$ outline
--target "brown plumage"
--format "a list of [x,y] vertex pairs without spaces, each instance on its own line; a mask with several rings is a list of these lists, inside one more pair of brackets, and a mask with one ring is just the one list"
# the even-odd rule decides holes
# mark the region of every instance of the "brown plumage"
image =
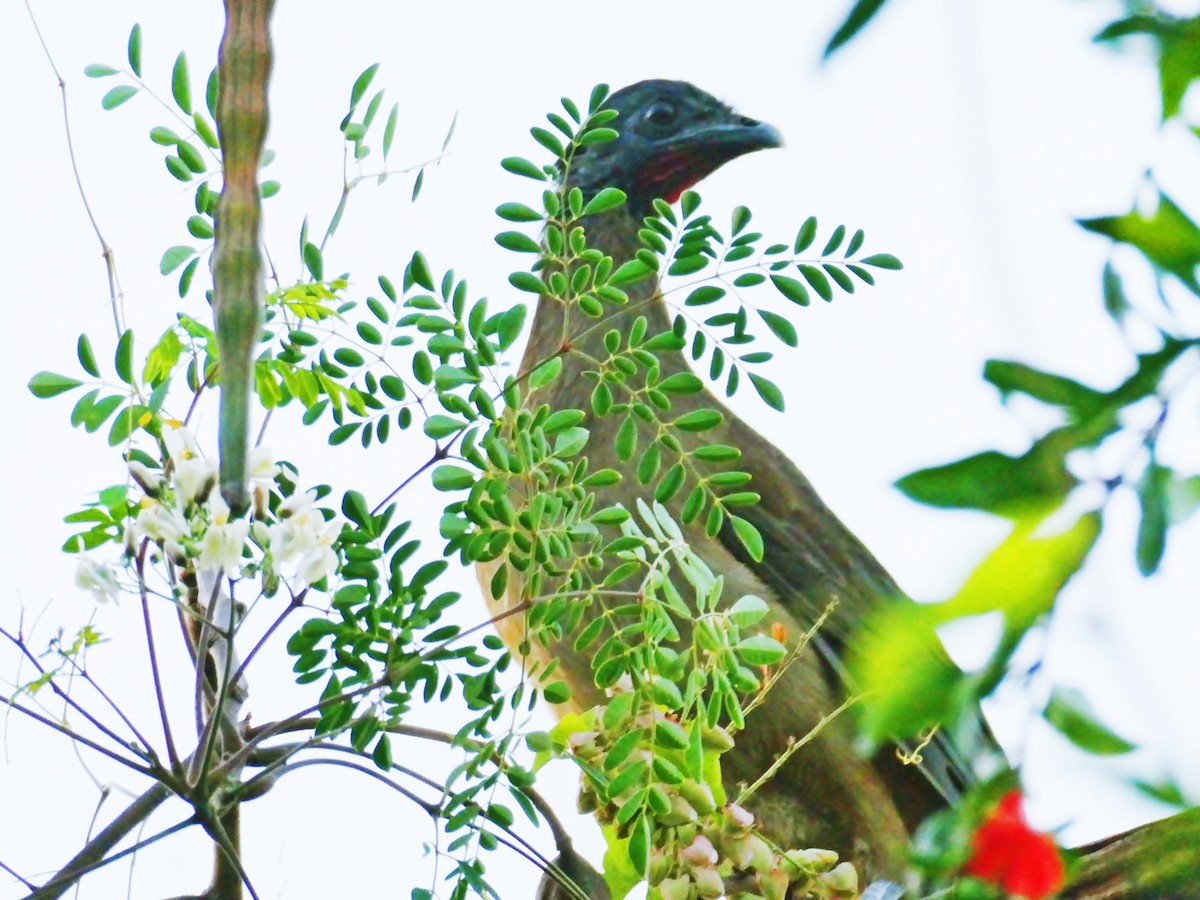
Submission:
[[[841,656],[854,627],[881,604],[908,602],[882,567],[823,503],[805,477],[786,456],[707,392],[672,397],[671,417],[702,407],[719,409],[725,420],[716,430],[699,435],[679,435],[686,445],[723,442],[743,450],[737,467],[753,475],[749,488],[762,495],[759,505],[738,510],[760,530],[767,548],[763,562],[753,562],[727,524],[715,539],[698,523],[684,529],[692,546],[726,581],[726,600],[750,593],[766,599],[773,609],[766,624],[779,623],[792,641],[807,630],[832,600],[837,606],[812,646],[789,669],[739,737],[736,749],[723,759],[723,772],[729,784],[754,781],[793,740],[802,736],[847,697]],[[970,775],[953,749],[941,739],[925,751],[926,770],[900,763],[892,746],[867,759],[854,752],[855,734],[850,716],[840,716],[789,761],[768,787],[757,794],[752,808],[768,834],[785,846],[830,848],[853,860],[867,877],[900,877],[911,828],[954,795]],[[639,247],[637,232],[655,197],[676,199],[682,191],[739,154],[781,144],[772,128],[738,115],[702,91],[682,82],[648,81],[617,91],[606,104],[617,110],[618,141],[587,148],[567,177],[588,195],[605,186],[621,187],[629,197],[627,205],[584,222],[588,244],[610,254],[617,265],[631,258]],[[637,316],[647,317],[649,335],[670,330],[673,316],[652,279],[632,286],[628,304],[598,328],[580,312],[549,296],[540,299],[521,369],[525,372],[569,344],[561,376],[531,398],[534,404],[589,410],[593,381],[581,375],[604,356],[603,333],[613,327],[625,335]],[[532,648],[546,659],[556,658],[580,709],[605,700],[593,683],[588,654],[573,651],[569,637],[549,648]],[[611,467],[630,472],[632,465],[619,462],[612,444],[621,417],[588,414],[590,470]],[[650,492],[631,474],[615,486],[599,491],[599,506],[621,503],[630,509]],[[682,352],[661,354],[661,377],[690,370]],[[520,616],[502,622],[504,638],[514,647],[522,637]],[[639,421],[639,448],[654,440],[648,425]],[[497,611],[513,601],[501,597]]]

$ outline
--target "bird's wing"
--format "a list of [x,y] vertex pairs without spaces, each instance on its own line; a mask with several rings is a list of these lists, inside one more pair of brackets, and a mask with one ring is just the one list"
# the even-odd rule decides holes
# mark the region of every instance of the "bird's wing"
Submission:
[[[835,608],[811,642],[823,661],[828,677],[836,681],[839,692],[853,691],[853,683],[844,661],[853,632],[879,608],[893,603],[911,603],[866,547],[827,508],[803,474],[775,447],[735,419],[735,423],[748,434],[731,434],[732,442],[743,449],[742,468],[750,470],[753,479],[749,486],[761,495],[759,504],[739,508],[738,514],[755,526],[763,537],[764,557],[760,563],[753,560],[728,522],[721,531],[720,542],[772,590],[801,624],[811,625],[832,602]],[[948,802],[954,802],[976,778],[970,759],[996,746],[980,713],[955,726],[953,735],[940,728],[920,751],[919,773]],[[896,761],[896,754],[885,748],[880,758],[890,765]],[[911,750],[904,742],[896,743],[900,751]],[[913,766],[907,765],[909,771],[895,776],[909,778]]]

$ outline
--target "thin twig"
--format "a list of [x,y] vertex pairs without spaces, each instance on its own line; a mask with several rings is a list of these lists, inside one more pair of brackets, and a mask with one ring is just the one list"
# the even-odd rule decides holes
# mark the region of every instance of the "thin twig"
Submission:
[[66,83],[56,65],[40,30],[37,20],[30,5],[29,0],[25,0],[25,5],[36,35],[55,77],[60,90],[63,114],[64,131],[69,158],[78,192],[93,230],[100,244],[106,267],[114,325],[118,336],[124,332],[121,307],[122,294],[116,270],[114,252],[103,236],[85,192],[78,166],[71,133],[66,88]]
[[36,886],[2,861],[0,861],[0,869],[7,873],[12,877],[20,882],[23,886],[32,891],[36,889]]
[[250,662],[277,629],[281,626],[283,622],[290,614],[303,605],[305,596],[308,588],[293,596],[289,604],[275,619],[246,655],[233,676],[233,682],[237,683],[242,677]]
[[137,555],[135,568],[137,572],[144,628],[153,684],[168,757],[172,771],[179,772],[179,759],[171,730],[164,697],[161,673],[158,663],[149,611],[149,602],[146,589],[144,563],[150,541],[147,537],[142,542]]
[[[127,748],[128,742],[100,721],[59,687],[52,676],[45,681],[51,690],[71,708],[82,716],[99,731],[120,747]],[[40,676],[46,676],[46,671],[37,658],[30,650],[22,638],[13,635],[1,626],[0,635],[14,645],[35,668]],[[136,738],[142,742],[148,754],[153,757],[153,750],[136,729],[132,729]]]
[[160,768],[140,764],[125,758],[67,727],[18,703],[8,696],[0,695],[0,703],[27,716],[75,741],[83,744],[101,754],[147,777],[158,778],[163,774]]
[[[73,858],[33,895],[40,900],[52,900],[66,891],[80,876],[106,863],[105,855],[140,823],[145,821],[149,815],[171,796],[172,790],[160,782],[154,784],[123,811]],[[176,827],[145,841],[139,842],[121,854],[122,856],[182,827]],[[184,824],[189,824],[195,820],[190,819]]]
[[771,780],[793,755],[818,735],[828,723],[861,699],[861,695],[851,695],[841,705],[818,721],[804,736],[791,742],[787,747],[755,782],[743,789],[735,802],[739,806],[745,806],[750,797],[760,788]]

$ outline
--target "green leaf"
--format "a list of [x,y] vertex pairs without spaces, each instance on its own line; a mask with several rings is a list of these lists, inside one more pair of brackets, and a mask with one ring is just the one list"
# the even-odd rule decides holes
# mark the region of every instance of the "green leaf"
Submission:
[[629,838],[629,847],[628,852],[630,861],[634,869],[644,878],[648,872],[652,845],[652,831],[650,819],[646,814],[642,813],[637,816],[633,823]]
[[878,253],[863,258],[859,261],[863,264],[889,270],[899,270],[903,268],[903,265],[899,259],[892,254],[884,253]]
[[107,110],[111,110],[121,105],[126,102],[138,93],[139,88],[129,85],[120,85],[109,90],[102,99],[101,104],[103,109]]
[[709,285],[703,285],[690,292],[684,302],[688,306],[700,306],[709,304],[717,301],[724,297],[726,293],[725,289],[717,286]]
[[672,394],[693,394],[701,392],[704,388],[704,384],[698,376],[691,372],[679,372],[669,376],[658,384],[657,388],[665,393]]
[[[803,283],[788,276],[773,274],[770,277],[771,282],[784,297],[792,302],[802,306],[807,306],[810,301],[808,292]],[[760,310],[760,315],[766,316]],[[790,346],[796,346],[793,342]]]
[[537,276],[529,272],[514,272],[509,275],[509,283],[519,290],[530,293],[539,294],[547,293],[547,288],[545,283]]
[[133,376],[132,358],[133,348],[133,334],[132,329],[128,329],[120,336],[115,356],[115,367],[119,379],[126,384],[132,384]]
[[838,225],[822,250],[820,255],[824,257],[828,256],[836,251],[844,239],[846,230],[844,225]]
[[1131,305],[1125,294],[1120,276],[1114,271],[1111,261],[1105,264],[1102,277],[1102,285],[1105,311],[1118,323],[1122,322],[1125,316],[1131,310]]
[[366,68],[356,79],[352,87],[350,102],[350,110],[353,111],[360,101],[369,87],[379,67],[378,62]]
[[382,146],[382,154],[386,161],[393,143],[398,119],[398,104],[393,104],[387,119],[384,132]]
[[795,348],[798,344],[798,335],[794,326],[788,318],[775,313],[761,309],[756,311],[775,336],[787,346]]
[[177,58],[173,67],[171,85],[172,96],[179,107],[187,116],[193,113],[190,91],[190,82],[186,58],[186,54],[181,52]]
[[83,383],[79,380],[47,371],[43,371],[34,375],[28,383],[28,388],[34,396],[42,399],[49,398],[73,389]]
[[176,245],[165,251],[160,261],[160,273],[165,276],[173,271],[197,253],[194,247],[183,245]]
[[760,375],[750,372],[748,375],[755,389],[763,401],[772,408],[780,412],[785,412],[785,401],[781,391],[775,383]]
[[440,414],[433,414],[424,423],[424,433],[433,440],[440,440],[458,432],[466,427],[466,423],[461,420]]
[[341,509],[346,518],[363,530],[370,532],[372,523],[369,507],[364,496],[359,491],[351,490],[344,493]]
[[435,489],[441,491],[453,491],[469,489],[475,482],[475,473],[471,470],[459,466],[443,465],[433,470],[432,483]]
[[832,299],[832,288],[825,273],[815,266],[807,264],[799,264],[798,268],[803,277],[822,299],[828,302]]
[[547,387],[557,379],[562,369],[563,361],[561,356],[555,356],[541,364],[531,372],[528,381],[530,389],[534,391]]
[[776,664],[786,656],[787,650],[783,644],[766,635],[755,635],[739,641],[735,646],[736,652],[747,665],[758,666],[766,666]]
[[901,478],[895,485],[912,500],[940,508],[971,508],[1008,516],[1021,515],[1032,509],[1048,509],[1056,506],[1078,482],[1066,469],[1063,453],[1049,443],[1038,443],[1022,457],[1014,457],[994,451],[987,451],[947,465],[921,470]]
[[998,360],[987,360],[983,374],[984,380],[994,385],[1004,397],[1016,392],[1023,393],[1048,404],[1070,408],[1081,419],[1089,417],[1107,405],[1110,401],[1106,395],[1069,378],[1041,371],[1017,362]]
[[1164,194],[1160,192],[1157,207],[1152,215],[1146,217],[1136,208],[1125,215],[1079,220],[1078,224],[1085,229],[1135,247],[1156,267],[1174,275],[1194,293],[1200,294],[1200,284],[1197,280],[1195,270],[1200,261],[1200,228],[1176,205]]
[[608,211],[622,205],[626,202],[626,194],[617,188],[607,187],[599,192],[586,203],[582,212],[583,216],[593,215]]
[[727,614],[734,623],[741,627],[748,627],[752,626],[762,619],[770,610],[769,604],[761,598],[753,595],[743,595],[727,610]]
[[323,257],[321,251],[317,245],[306,241],[303,246],[302,255],[304,263],[315,282],[323,282]]
[[746,519],[730,514],[728,517],[739,540],[754,561],[761,562],[764,557],[764,545],[762,536],[756,527]]
[[818,226],[817,219],[811,216],[807,218],[798,231],[794,245],[794,253],[799,254],[808,248],[812,243],[816,236]]
[[501,166],[510,173],[540,181],[545,181],[549,177],[542,169],[528,160],[518,157],[507,157],[501,161]]
[[80,334],[77,343],[77,356],[81,366],[86,373],[94,377],[99,377],[100,373],[90,342],[86,334]]
[[1139,570],[1143,576],[1149,576],[1156,571],[1164,555],[1168,522],[1167,491],[1172,479],[1171,470],[1152,459],[1137,486],[1137,490],[1141,513],[1136,542],[1136,558]]
[[723,416],[718,410],[707,408],[702,408],[684,414],[678,417],[671,423],[673,427],[689,432],[700,432],[710,430],[720,425],[723,421]]
[[536,222],[543,220],[543,214],[521,203],[504,203],[496,208],[496,214],[503,219],[514,222]]
[[142,71],[141,67],[142,37],[142,31],[140,23],[134,25],[131,30],[128,40],[127,47],[127,55],[130,66],[135,75],[141,77]]
[[192,236],[200,240],[208,240],[213,238],[214,234],[213,224],[205,216],[193,215],[187,221],[187,229]]
[[119,73],[119,70],[107,65],[101,64],[89,64],[84,69],[84,73],[86,77],[93,78],[99,78],[111,76]]
[[1133,751],[1136,747],[1097,721],[1083,695],[1074,689],[1055,687],[1049,701],[1043,712],[1044,718],[1071,742],[1091,754],[1102,756],[1120,755]]
[[856,0],[847,17],[838,28],[825,47],[823,55],[827,60],[831,55],[853,38],[874,16],[884,4],[885,0]]
[[954,597],[931,608],[939,624],[956,619],[999,611],[1004,614],[1006,635],[1020,636],[1040,617],[1051,610],[1060,591],[1083,563],[1095,542],[1100,530],[1100,517],[1096,513],[1083,516],[1068,529],[1044,536],[1038,531],[1044,520],[1044,514],[1034,514],[1018,520],[1011,534],[977,566]]
[[555,681],[543,687],[542,691],[544,699],[548,702],[554,704],[559,704],[567,702],[571,697],[571,691],[569,685],[563,681]]
[[496,235],[495,240],[497,244],[506,249],[516,252],[541,253],[541,248],[538,243],[529,236],[523,233],[514,231],[506,231]]

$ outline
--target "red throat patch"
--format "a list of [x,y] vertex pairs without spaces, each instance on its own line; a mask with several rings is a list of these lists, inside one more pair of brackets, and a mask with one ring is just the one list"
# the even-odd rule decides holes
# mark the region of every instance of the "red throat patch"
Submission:
[[694,156],[677,153],[669,153],[657,159],[641,173],[643,182],[653,195],[658,195],[670,203],[676,202],[684,191],[695,185],[703,176]]

